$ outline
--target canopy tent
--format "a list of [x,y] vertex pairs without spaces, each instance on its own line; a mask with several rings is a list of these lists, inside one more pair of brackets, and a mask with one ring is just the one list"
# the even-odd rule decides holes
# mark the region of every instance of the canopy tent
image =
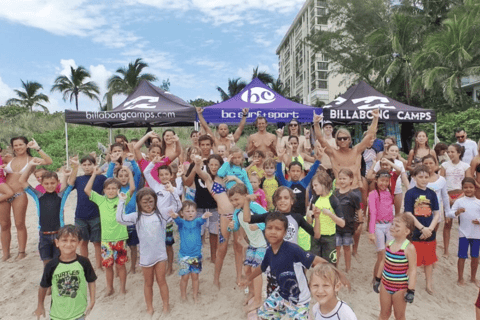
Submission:
[[386,96],[377,91],[372,87],[363,81],[361,81],[356,85],[351,87],[344,93],[327,105],[323,107],[324,120],[329,120],[335,122],[347,123],[356,122],[364,122],[365,120],[372,119],[371,110],[376,108],[380,108],[380,121],[387,122],[387,121],[404,122],[436,122],[436,115],[434,110],[429,110],[407,105]]
[[119,106],[110,111],[79,111],[65,110],[65,126],[66,142],[67,162],[68,164],[68,136],[67,123],[80,124],[110,128],[110,140],[112,139],[111,134],[111,128],[151,127],[166,126],[170,127],[175,126],[194,126],[196,117],[196,113],[195,108],[180,98],[151,84],[151,83],[143,79],[134,92],[127,97]]
[[277,93],[257,78],[256,78],[239,93],[233,97],[225,101],[205,108],[203,115],[206,121],[213,124],[227,123],[228,124],[237,124],[242,120],[242,108],[249,108],[249,114],[247,118],[247,123],[253,123],[258,116],[264,116],[269,123],[286,122],[295,119],[301,122],[313,122],[313,110],[317,110],[321,114],[321,109],[305,105],[291,101]]
[[111,128],[118,128],[172,126],[193,126],[195,121],[196,115],[195,108],[180,98],[151,84],[143,79],[133,93],[128,96],[119,106],[110,111],[79,111],[65,110],[65,119],[66,123],[70,123],[81,124]]

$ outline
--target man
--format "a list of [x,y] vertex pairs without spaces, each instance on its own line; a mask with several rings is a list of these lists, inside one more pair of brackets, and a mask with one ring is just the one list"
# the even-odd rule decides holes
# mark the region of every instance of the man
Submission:
[[247,147],[247,152],[248,156],[252,156],[255,151],[258,150],[262,151],[266,156],[269,152],[273,152],[274,155],[276,155],[276,135],[266,132],[267,125],[267,121],[265,117],[261,116],[258,116],[255,122],[258,132],[254,134],[249,136]]
[[471,140],[472,139],[467,139],[467,134],[463,128],[457,128],[455,131],[455,138],[457,139],[457,143],[465,148],[465,152],[461,161],[465,162],[470,165],[471,162],[476,155],[478,155],[477,143]]
[[233,135],[229,135],[228,125],[224,123],[219,125],[218,125],[217,129],[218,137],[215,136],[212,130],[211,130],[203,116],[203,111],[204,109],[200,107],[196,107],[196,109],[200,123],[202,127],[205,131],[207,135],[214,137],[215,146],[225,145],[227,150],[229,150],[232,144],[236,143],[240,138],[242,134],[244,127],[246,123],[246,117],[247,119],[249,109],[247,108],[242,109],[243,115],[242,113],[242,118],[237,129]]
[[[206,212],[210,211],[212,214],[208,219],[209,224],[208,227],[210,243],[211,258],[211,262],[214,263],[216,259],[216,255],[218,239],[219,225],[219,216],[216,202],[211,195],[204,182],[196,173],[194,169],[195,163],[191,163],[186,173],[183,184],[190,187],[194,182],[196,190],[194,202],[197,204],[197,217],[201,216]],[[210,156],[213,146],[214,141],[212,137],[208,135],[201,135],[198,140],[202,158],[204,159],[204,163],[206,164],[206,159]],[[206,226],[205,223],[202,227],[202,237],[204,234]]]

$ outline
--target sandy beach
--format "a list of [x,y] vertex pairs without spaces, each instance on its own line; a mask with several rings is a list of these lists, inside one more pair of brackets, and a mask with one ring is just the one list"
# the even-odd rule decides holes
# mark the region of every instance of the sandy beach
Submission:
[[[222,287],[219,291],[213,284],[213,265],[209,260],[209,247],[205,244],[203,249],[204,261],[203,270],[200,276],[200,301],[198,305],[191,303],[184,304],[180,302],[179,275],[175,274],[167,278],[170,294],[171,313],[165,316],[161,316],[161,300],[158,287],[154,286],[154,306],[157,310],[152,319],[222,319],[235,320],[246,319],[242,306],[245,295],[243,290],[236,288],[233,250],[230,243],[221,278]],[[434,295],[429,295],[425,290],[425,280],[423,268],[418,270],[418,279],[414,303],[407,306],[407,319],[474,319],[474,306],[478,293],[478,288],[471,283],[464,287],[456,286],[457,272],[458,223],[455,222],[452,232],[451,255],[447,258],[440,256],[434,270]],[[38,289],[43,270],[43,266],[38,253],[38,223],[34,202],[29,199],[26,222],[29,236],[27,250],[28,256],[23,260],[15,263],[12,259],[0,264],[0,319],[34,319],[33,312],[36,308]],[[140,267],[136,274],[129,274],[127,278],[127,295],[120,295],[118,279],[115,280],[116,294],[105,298],[105,272],[97,272],[97,302],[88,319],[147,319],[143,294],[143,278]],[[378,295],[373,292],[371,284],[372,270],[376,256],[374,246],[368,242],[367,234],[363,233],[361,240],[358,260],[353,259],[351,271],[348,276],[352,285],[352,290],[348,293],[344,288],[339,296],[350,305],[359,319],[376,319],[380,311]],[[65,214],[66,223],[73,223],[76,200],[76,190],[68,198]],[[16,230],[12,227],[12,256],[17,254]],[[441,225],[437,239],[439,243],[437,251],[441,253],[442,245]],[[469,280],[471,262],[467,261],[465,270],[466,280]],[[177,256],[179,248],[178,232],[176,233],[175,256]],[[45,306],[48,313],[51,298],[47,297]],[[94,261],[92,245],[89,258]],[[29,179],[33,185],[37,181]],[[345,268],[342,260],[341,269]]]

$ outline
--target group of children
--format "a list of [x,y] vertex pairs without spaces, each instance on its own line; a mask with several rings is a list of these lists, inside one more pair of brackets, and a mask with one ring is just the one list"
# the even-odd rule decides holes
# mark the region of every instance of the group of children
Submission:
[[[469,248],[471,258],[471,281],[477,284],[476,275],[480,242],[480,201],[475,197],[476,181],[465,174],[467,167],[460,163],[462,150],[453,145],[448,148],[449,161],[441,164],[440,175],[437,159],[430,155],[424,156],[412,171],[412,183],[404,198],[404,212],[396,212],[397,185],[403,181],[405,172],[402,162],[398,160],[398,149],[388,146],[377,164],[373,164],[367,176],[371,182],[366,204],[360,191],[352,188],[354,173],[349,169],[342,169],[335,175],[320,165],[324,150],[317,144],[309,155],[298,151],[298,136],[289,137],[287,149],[278,148],[276,157],[267,156],[261,150],[254,151],[249,167],[243,168],[245,158],[242,149],[226,145],[219,156],[216,148],[203,149],[207,142],[214,143],[210,136],[201,136],[195,145],[186,150],[183,164],[175,164],[175,159],[183,154],[178,137],[161,138],[152,131],[134,145],[129,146],[122,135],[110,148],[109,163],[101,168],[93,155],[70,159],[71,170],[64,170],[64,181],[60,182],[56,173],[35,168],[43,163],[37,158],[32,158],[20,178],[23,188],[35,200],[39,219],[39,254],[45,266],[39,292],[37,316],[45,315],[44,300],[51,287],[52,302],[49,316],[53,319],[83,319],[95,305],[95,272],[88,258],[88,241],[94,244],[97,269],[105,269],[107,295],[113,295],[115,273],[120,280],[120,292],[125,294],[127,286],[127,246],[131,252],[131,272],[135,272],[138,251],[144,279],[144,292],[147,314],[153,314],[153,286],[155,279],[160,290],[164,314],[170,311],[169,292],[166,277],[173,272],[174,223],[177,227],[180,246],[177,257],[181,299],[186,301],[188,283],[191,278],[194,302],[198,302],[199,278],[203,265],[202,247],[206,230],[210,231],[211,259],[215,264],[214,283],[220,288],[219,279],[231,231],[234,236],[237,285],[249,288],[244,312],[256,311],[260,319],[280,319],[284,314],[293,319],[308,319],[311,308],[315,319],[356,319],[354,312],[346,303],[338,299],[338,293],[342,286],[351,286],[345,274],[337,268],[343,249],[346,274],[351,270],[353,244],[359,242],[355,235],[365,221],[368,226],[369,240],[376,245],[377,257],[372,276],[373,290],[380,294],[380,319],[389,319],[393,308],[396,319],[405,319],[406,304],[414,301],[417,266],[425,266],[427,292],[433,294],[433,265],[436,261],[436,232],[442,219],[440,203],[448,220],[460,216],[458,264],[458,285],[464,285],[463,271]],[[75,188],[78,194],[74,225],[64,225],[63,211],[67,197]],[[267,274],[267,299],[262,301],[262,272]],[[5,183],[0,182],[0,201],[10,193]],[[27,181],[33,171],[40,185],[33,189]],[[209,195],[214,203],[199,204],[198,198]],[[150,142],[147,155],[141,154],[140,149],[145,142]],[[313,270],[308,281],[304,268]],[[308,305],[312,296],[317,302],[312,308]],[[313,162],[307,172],[304,161]],[[76,177],[80,166],[85,174]],[[87,285],[91,298],[87,304]]]

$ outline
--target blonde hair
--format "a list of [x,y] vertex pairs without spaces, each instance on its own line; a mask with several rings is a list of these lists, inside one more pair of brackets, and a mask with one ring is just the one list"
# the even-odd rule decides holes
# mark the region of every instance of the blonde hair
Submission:
[[325,280],[329,282],[334,288],[341,282],[340,277],[340,271],[333,265],[329,263],[321,263],[323,264],[319,264],[314,268],[310,278],[310,282],[312,282],[313,275],[314,276],[316,276]]

